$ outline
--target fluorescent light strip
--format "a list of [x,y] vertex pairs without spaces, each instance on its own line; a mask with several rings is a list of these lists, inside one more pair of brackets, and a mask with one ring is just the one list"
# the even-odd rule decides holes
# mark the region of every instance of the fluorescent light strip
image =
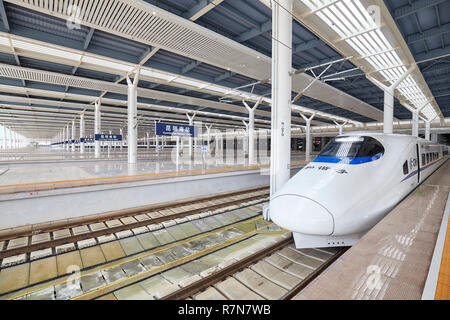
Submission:
[[[345,0],[338,2],[333,1],[329,2],[316,0],[302,0],[313,12],[320,9],[316,14],[322,20],[342,38],[370,64],[391,84],[403,74],[407,69],[394,49],[359,0]],[[410,75],[402,81],[403,87],[398,88],[401,94],[409,99],[416,109],[423,99],[426,99],[424,94],[413,77]],[[432,116],[436,114],[431,105],[426,107],[427,112],[433,109]],[[381,53],[372,55],[372,51]]]

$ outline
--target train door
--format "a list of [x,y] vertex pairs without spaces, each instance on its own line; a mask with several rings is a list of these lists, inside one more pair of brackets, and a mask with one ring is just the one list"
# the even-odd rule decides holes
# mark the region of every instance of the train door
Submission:
[[419,144],[416,144],[417,156],[417,181],[419,185],[420,183],[421,166],[420,161],[420,151]]

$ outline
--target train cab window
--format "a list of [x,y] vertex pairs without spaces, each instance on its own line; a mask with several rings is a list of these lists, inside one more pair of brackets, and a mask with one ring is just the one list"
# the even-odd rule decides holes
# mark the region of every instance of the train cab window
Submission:
[[319,155],[319,157],[347,158],[353,158],[370,157],[381,156],[384,152],[384,148],[381,143],[372,137],[343,136],[341,137],[337,137],[333,139],[325,146],[323,150]]
[[409,173],[408,166],[408,161],[404,161],[406,162],[403,164],[403,172],[405,175]]

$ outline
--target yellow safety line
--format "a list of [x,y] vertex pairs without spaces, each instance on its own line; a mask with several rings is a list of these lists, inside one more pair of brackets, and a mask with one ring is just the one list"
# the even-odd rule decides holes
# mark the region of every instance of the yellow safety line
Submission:
[[[247,223],[262,219],[263,217],[259,216],[243,222],[238,222],[228,226],[219,229],[213,232],[210,232],[187,239],[181,243],[176,242],[166,247],[155,250],[141,256],[135,257],[104,268],[98,269],[98,270],[94,268],[95,270],[84,274],[74,279],[70,279],[70,281],[77,280],[83,277],[99,272],[116,267],[123,264],[150,256],[159,252],[168,250],[177,246],[203,238],[220,232],[234,227],[239,224],[243,223]],[[56,286],[65,283],[69,281],[69,279],[62,280],[63,281],[51,284],[45,287],[42,287],[19,295],[7,300],[12,300],[40,291],[44,290],[53,286]],[[214,247],[211,247],[198,252],[199,253],[203,251]],[[251,232],[259,231],[257,229]],[[262,228],[269,226],[268,224]],[[223,242],[219,244],[227,243]],[[179,261],[179,259],[173,261]],[[123,279],[129,279],[128,277]],[[234,238],[229,240],[236,239]],[[242,235],[246,235],[246,233]]]
[[[184,174],[204,172],[219,171],[223,171],[237,169],[250,169],[255,168],[268,167],[268,165],[263,165],[239,166],[233,167],[219,168],[201,169],[195,170],[175,171],[167,172],[153,173],[134,175],[107,177],[92,178],[72,180],[65,180],[51,181],[31,183],[20,184],[8,185],[0,185],[0,188],[4,188],[23,187],[28,186],[43,185],[63,183],[84,182],[92,181],[107,180],[127,178],[129,179],[133,178],[140,177],[176,174]],[[304,164],[307,162],[294,162],[290,164],[293,165]]]

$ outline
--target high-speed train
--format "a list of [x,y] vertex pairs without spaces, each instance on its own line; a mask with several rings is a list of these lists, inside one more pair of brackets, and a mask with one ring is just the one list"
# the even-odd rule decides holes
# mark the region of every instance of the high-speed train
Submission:
[[271,197],[268,212],[270,219],[283,228],[292,231],[297,248],[344,246],[352,245],[377,223],[407,195],[444,163],[448,156],[448,147],[409,135],[357,132],[335,137],[326,145],[321,153],[287,182],[284,186]]

